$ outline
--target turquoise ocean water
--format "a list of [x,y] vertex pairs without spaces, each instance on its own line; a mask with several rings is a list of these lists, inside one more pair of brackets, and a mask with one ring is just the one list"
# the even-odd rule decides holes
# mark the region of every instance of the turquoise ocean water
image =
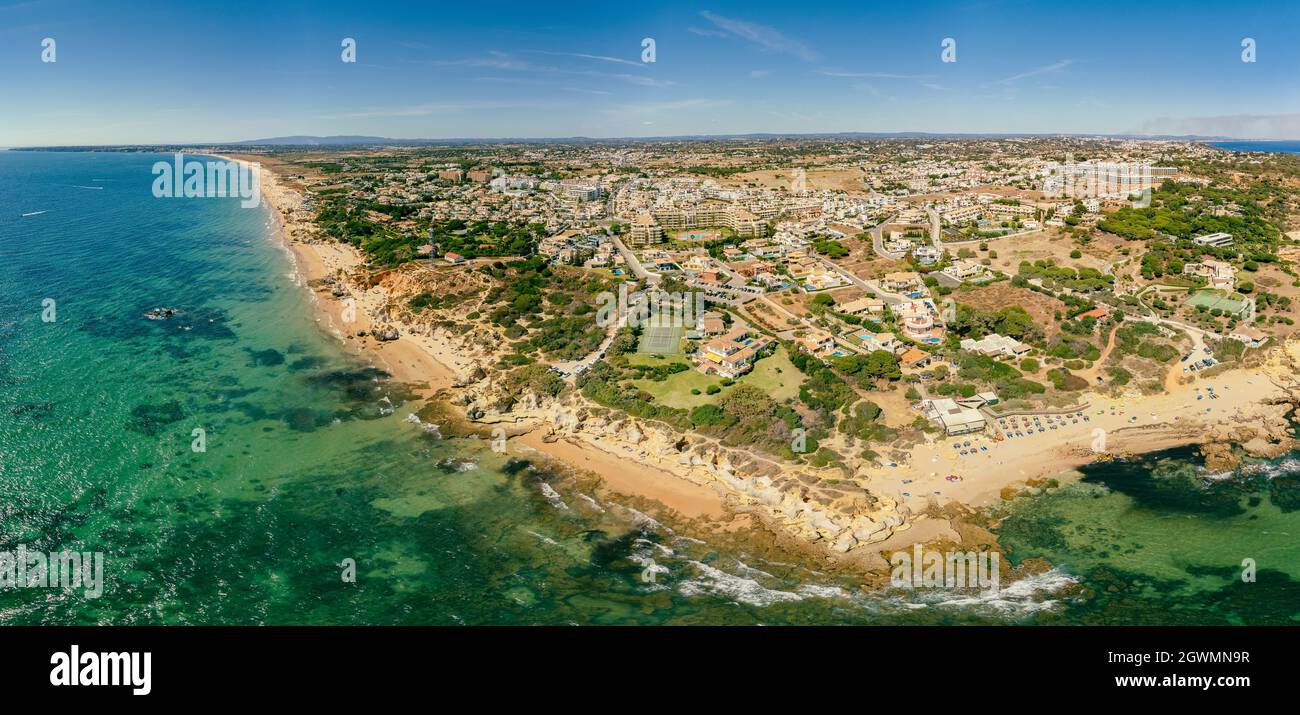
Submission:
[[[107,580],[102,598],[50,589],[0,589],[0,624],[213,624],[770,624],[1182,622],[1201,623],[1293,622],[1300,607],[1300,518],[1290,464],[1283,460],[1206,486],[1188,453],[1096,468],[1084,482],[1019,505],[1000,530],[1012,562],[1045,557],[1057,568],[988,597],[861,592],[859,580],[759,554],[741,542],[702,537],[654,520],[629,504],[595,495],[587,481],[515,455],[496,455],[475,439],[439,439],[406,419],[417,406],[376,368],[347,357],[313,319],[309,291],[295,283],[289,256],[271,236],[268,208],[242,209],[237,199],[156,199],[150,193],[152,162],[168,157],[142,154],[0,152],[0,549],[103,551]],[[1243,557],[1257,559],[1260,577],[1251,585],[1236,577]],[[169,321],[147,321],[142,313],[162,305],[181,311]],[[339,578],[345,558],[358,564],[355,584]],[[206,432],[206,452],[191,450],[195,428]],[[660,569],[650,582],[641,576],[652,559]],[[47,299],[54,301],[54,322],[42,321]]]
[[1240,151],[1286,153],[1295,154],[1300,152],[1300,141],[1292,140],[1260,141],[1244,141],[1211,142],[1210,145],[1231,151]]

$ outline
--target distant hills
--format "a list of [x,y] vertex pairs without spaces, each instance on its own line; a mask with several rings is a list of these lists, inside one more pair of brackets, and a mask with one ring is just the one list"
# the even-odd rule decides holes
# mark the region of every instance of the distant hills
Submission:
[[[248,140],[228,143],[232,146],[327,146],[407,143],[408,140],[398,140],[374,136],[359,136],[347,135],[325,136],[296,135],[253,140]],[[413,143],[423,143],[423,140],[413,140]]]
[[134,150],[138,151],[206,148],[305,147],[337,148],[342,147],[414,146],[493,144],[585,144],[651,142],[817,140],[864,140],[897,139],[927,140],[1035,138],[1062,137],[1088,139],[1151,140],[1205,142],[1236,141],[1230,136],[1067,133],[941,133],[919,132],[840,132],[836,133],[763,133],[592,138],[579,136],[521,138],[517,137],[481,138],[404,139],[362,135],[294,135],[228,142],[213,142],[80,146],[55,146],[23,147],[29,150],[63,151]]
[[878,139],[899,138],[922,139],[997,139],[1019,137],[1057,137],[1191,141],[1227,141],[1233,138],[1224,136],[1056,133],[941,133],[919,132],[840,132],[836,133],[763,133],[592,138],[579,136],[567,137],[523,138],[514,137],[482,138],[402,139],[384,137],[343,135],[329,136],[294,135],[232,142],[224,145],[233,146],[414,146],[442,144],[528,143],[589,143],[639,141],[698,141],[820,139]]

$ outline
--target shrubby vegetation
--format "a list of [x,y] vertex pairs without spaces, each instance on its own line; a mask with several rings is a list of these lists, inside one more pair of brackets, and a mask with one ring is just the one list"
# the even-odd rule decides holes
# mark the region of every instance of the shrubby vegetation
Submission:
[[1130,322],[1117,329],[1115,352],[1120,355],[1134,355],[1164,363],[1170,362],[1179,356],[1178,349],[1166,343],[1153,341],[1151,337],[1161,335],[1158,327],[1150,323],[1142,322]]
[[983,310],[964,304],[958,304],[955,318],[948,327],[958,336],[980,339],[994,332],[1021,340],[1031,341],[1041,337],[1041,329],[1034,325],[1033,320],[1029,313],[1019,306],[1012,306],[996,310]]
[[961,367],[958,374],[961,378],[989,384],[1003,401],[1045,393],[1046,387],[1040,383],[1024,378],[1018,369],[1009,364],[990,357],[968,352],[960,353]]
[[[527,346],[548,356],[563,359],[578,359],[596,349],[605,338],[605,330],[596,324],[594,307],[598,293],[611,289],[612,283],[590,274],[564,268],[553,268],[539,255],[528,259],[496,264],[479,269],[498,279],[498,284],[487,292],[484,299],[486,306],[492,306],[488,312],[488,320],[505,329],[506,337],[513,340],[523,339]],[[543,311],[544,301],[551,306]]]
[[[1228,232],[1240,243],[1274,243],[1281,233],[1265,216],[1261,204],[1272,200],[1279,189],[1260,182],[1244,188],[1214,186],[1208,187],[1166,181],[1160,188],[1152,192],[1151,206],[1144,208],[1122,207],[1097,224],[1099,229],[1133,240],[1145,240],[1167,236],[1185,239],[1214,232]],[[1214,208],[1232,204],[1241,215],[1214,215]]]
[[832,259],[847,257],[850,253],[850,250],[837,240],[826,238],[820,238],[813,241],[812,246],[817,253]]
[[832,364],[835,369],[847,375],[855,376],[858,382],[864,387],[872,387],[877,380],[885,379],[895,381],[903,377],[897,357],[885,350],[877,350],[867,355],[856,354],[847,356],[832,358]]
[[1042,282],[1044,287],[1053,290],[1068,288],[1074,291],[1093,292],[1111,289],[1114,280],[1112,276],[1108,276],[1093,268],[1074,268],[1056,265],[1052,260],[1041,259],[1033,262],[1023,261],[1018,265],[1018,276],[1026,282],[1030,279],[1039,278]]
[[437,244],[442,254],[453,251],[467,258],[509,256],[525,256],[533,253],[538,242],[545,234],[545,227],[540,223],[468,222],[458,219],[433,223],[430,227],[431,234],[424,231],[407,231],[370,217],[372,212],[386,215],[396,220],[407,219],[420,208],[415,204],[390,205],[371,202],[350,203],[347,198],[339,196],[320,209],[315,220],[327,235],[361,249],[374,267],[392,267],[418,258],[418,247],[430,242]]

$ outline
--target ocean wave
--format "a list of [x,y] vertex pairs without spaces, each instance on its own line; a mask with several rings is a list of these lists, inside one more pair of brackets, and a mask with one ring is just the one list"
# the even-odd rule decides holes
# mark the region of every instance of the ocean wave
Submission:
[[1257,463],[1244,466],[1240,471],[1244,474],[1260,474],[1270,479],[1286,475],[1300,473],[1300,459],[1289,457],[1276,462]]
[[549,484],[545,482],[539,482],[539,488],[548,502],[558,509],[565,510],[569,510],[569,506],[565,503],[558,492]]
[[751,566],[741,561],[737,561],[738,570],[745,573],[754,574],[775,580],[775,575]]
[[[831,600],[850,600],[855,598],[846,588],[834,584],[803,583],[791,590],[766,586],[757,579],[745,575],[733,574],[695,560],[686,562],[700,571],[700,575],[696,578],[685,581],[678,585],[678,591],[687,596],[711,595],[725,597],[742,604],[760,607],[765,607],[780,603],[798,602],[808,599]],[[765,579],[776,580],[770,574],[748,566],[742,562],[737,562],[738,569]]]
[[857,593],[835,584],[808,582],[792,588],[764,585],[775,577],[738,561],[738,573],[731,573],[692,559],[688,563],[699,571],[699,576],[679,583],[676,590],[684,596],[708,596],[723,597],[744,605],[763,607],[812,599],[845,601],[868,612],[883,614],[935,608],[969,611],[1014,620],[1055,608],[1061,601],[1054,595],[1080,582],[1077,578],[1059,569],[1020,579],[995,592],[958,592],[941,589],[918,589],[914,591],[891,589],[883,592]]
[[633,541],[634,544],[649,545],[660,551],[663,555],[670,556],[676,555],[675,554],[674,550],[666,546],[644,538],[638,538]]
[[805,584],[798,587],[796,591],[803,596],[824,599],[851,599],[853,596],[849,591],[840,586],[817,584]]
[[440,429],[439,425],[432,423],[425,423],[414,413],[410,413],[403,421],[415,424],[427,433],[431,434],[441,439]]
[[655,530],[663,530],[672,533],[672,530],[664,526],[659,522],[648,515],[632,507],[621,505],[617,505],[622,509],[627,512],[637,524]]
[[784,602],[795,602],[803,600],[805,596],[798,593],[767,588],[753,579],[727,573],[698,561],[688,562],[701,572],[701,576],[679,583],[677,589],[683,596],[721,596],[746,605],[764,607]]
[[558,542],[551,538],[530,530],[528,530],[527,533],[535,537],[543,543],[549,545],[558,545]]
[[464,458],[449,457],[441,460],[437,463],[438,467],[446,470],[450,470],[459,473],[464,473],[473,470],[479,466],[476,460]]
[[1249,463],[1233,469],[1220,472],[1210,472],[1202,468],[1199,477],[1207,482],[1219,482],[1247,476],[1262,476],[1270,480],[1280,476],[1300,473],[1300,459],[1293,457],[1288,457],[1275,462],[1270,461]]
[[996,591],[989,590],[976,593],[965,593],[949,591],[942,589],[919,589],[910,603],[924,607],[940,607],[994,612],[999,615],[1019,618],[1052,609],[1059,603],[1059,599],[1049,597],[1080,582],[1076,578],[1057,567],[1046,572],[1017,580]]

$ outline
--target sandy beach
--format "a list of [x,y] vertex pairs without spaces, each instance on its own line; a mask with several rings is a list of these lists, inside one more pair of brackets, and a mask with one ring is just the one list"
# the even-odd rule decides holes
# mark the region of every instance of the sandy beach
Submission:
[[[1077,467],[1100,460],[1200,443],[1213,436],[1224,438],[1268,421],[1281,419],[1289,407],[1267,403],[1285,396],[1291,368],[1283,353],[1300,358],[1300,345],[1292,343],[1272,354],[1274,358],[1260,370],[1238,369],[1175,386],[1166,394],[1112,398],[1086,392],[1081,397],[1080,418],[1073,411],[1063,422],[1043,420],[1043,431],[995,442],[989,432],[941,439],[912,449],[910,462],[868,470],[868,488],[892,496],[916,509],[929,500],[941,505],[954,501],[977,508],[999,502],[1004,489],[1026,481],[1051,477],[1067,482]],[[948,475],[960,476],[960,481],[947,480]]]
[[723,517],[725,513],[723,497],[710,487],[695,484],[669,472],[652,466],[631,461],[624,457],[601,450],[592,445],[565,439],[545,442],[541,432],[535,429],[513,440],[525,447],[574,467],[598,474],[607,487],[622,494],[652,499],[688,518],[703,517],[714,519]]
[[[427,386],[423,392],[426,396],[453,383],[455,376],[453,369],[436,358],[437,353],[425,344],[429,339],[404,333],[393,341],[380,341],[369,335],[373,324],[368,308],[383,301],[382,291],[376,290],[353,298],[335,297],[330,291],[311,288],[311,294],[317,309],[316,320],[325,331],[339,339],[347,351],[388,372],[397,380]],[[259,177],[263,197],[271,208],[276,232],[291,257],[299,283],[307,287],[317,286],[322,279],[357,270],[364,262],[358,250],[337,243],[312,240],[313,227],[302,223],[294,216],[303,198],[299,191],[285,184],[272,168],[263,165]],[[265,157],[217,155],[221,158],[246,164],[266,161]]]

